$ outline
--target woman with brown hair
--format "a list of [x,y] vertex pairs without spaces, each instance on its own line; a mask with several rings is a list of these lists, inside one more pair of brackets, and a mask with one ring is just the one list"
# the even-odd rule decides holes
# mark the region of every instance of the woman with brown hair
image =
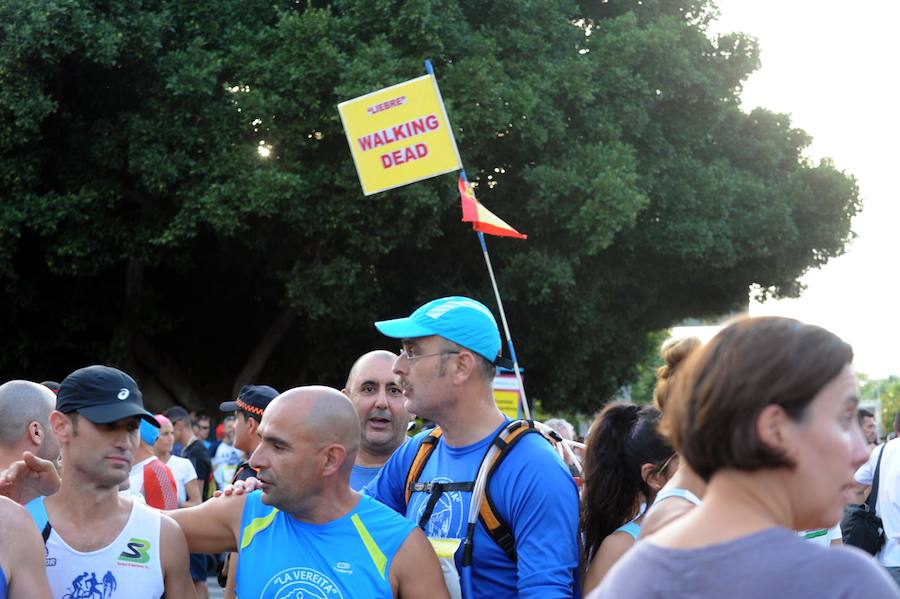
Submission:
[[854,548],[821,547],[798,538],[793,531],[833,526],[839,520],[856,470],[868,457],[857,419],[858,383],[851,367],[853,354],[850,346],[827,330],[784,318],[768,317],[739,320],[722,330],[708,345],[690,356],[676,380],[663,417],[664,429],[683,460],[708,484],[703,503],[638,544],[615,565],[590,599],[633,597],[677,599],[788,597],[844,598],[851,597],[900,598],[897,586],[870,556]]

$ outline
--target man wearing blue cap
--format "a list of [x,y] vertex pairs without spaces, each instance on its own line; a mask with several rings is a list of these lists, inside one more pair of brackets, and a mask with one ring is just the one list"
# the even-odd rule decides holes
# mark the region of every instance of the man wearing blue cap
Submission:
[[105,366],[89,366],[75,371],[61,382],[55,410],[50,417],[50,425],[60,444],[62,453],[62,484],[57,494],[37,500],[41,506],[29,506],[36,521],[45,541],[47,577],[54,597],[127,597],[131,599],[196,596],[188,571],[187,545],[182,531],[172,519],[118,492],[119,486],[128,478],[134,456],[140,441],[139,428],[141,420],[158,427],[154,417],[144,409],[141,392],[132,378],[119,370]]
[[[364,491],[418,523],[431,539],[465,539],[472,487],[484,456],[508,421],[494,403],[492,384],[501,343],[497,325],[489,309],[473,299],[456,296],[429,301],[408,317],[374,323],[383,334],[401,340],[403,350],[392,366],[411,413],[433,420],[443,432],[420,474],[407,488],[407,479],[428,433],[422,433],[399,449]],[[578,493],[572,477],[552,447],[538,435],[524,435],[497,467],[488,483],[487,494],[515,541],[505,550],[487,532],[480,518],[473,535],[470,585],[463,585],[464,597],[571,597],[579,595],[577,580],[578,556]],[[456,568],[462,568],[462,545],[453,554]]]
[[128,493],[140,497],[149,506],[157,509],[168,510],[178,509],[178,498],[177,487],[173,473],[167,465],[157,458],[152,448],[159,436],[159,428],[142,419],[140,423],[140,444],[135,454],[134,461],[129,476],[129,484]]

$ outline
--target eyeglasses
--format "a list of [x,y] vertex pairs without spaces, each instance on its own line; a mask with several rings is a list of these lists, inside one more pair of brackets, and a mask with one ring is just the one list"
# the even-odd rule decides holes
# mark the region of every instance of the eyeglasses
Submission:
[[405,357],[408,362],[412,363],[417,360],[428,357],[447,355],[458,354],[460,353],[460,351],[454,350],[450,350],[429,354],[420,355],[410,354],[407,350],[403,349],[399,354],[401,358]]

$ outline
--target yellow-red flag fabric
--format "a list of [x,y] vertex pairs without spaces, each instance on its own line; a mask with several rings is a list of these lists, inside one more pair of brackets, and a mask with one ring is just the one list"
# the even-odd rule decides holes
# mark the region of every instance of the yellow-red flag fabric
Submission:
[[458,182],[458,186],[461,197],[463,222],[472,222],[473,230],[492,235],[527,239],[527,235],[521,233],[487,209],[477,199],[471,184],[460,176]]

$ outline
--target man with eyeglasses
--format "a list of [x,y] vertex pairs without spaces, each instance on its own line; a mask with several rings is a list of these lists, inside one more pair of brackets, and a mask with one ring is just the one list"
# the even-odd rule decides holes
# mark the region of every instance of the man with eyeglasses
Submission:
[[[508,421],[494,403],[492,384],[501,343],[496,322],[487,306],[469,298],[456,296],[434,300],[418,308],[407,318],[376,322],[375,327],[386,336],[400,339],[403,349],[392,369],[405,398],[407,411],[436,422],[443,432],[407,498],[406,478],[428,433],[422,433],[398,449],[364,491],[418,523],[442,551],[465,537],[471,492],[482,459]],[[578,495],[574,481],[555,451],[539,434],[525,435],[497,466],[487,491],[499,517],[509,528],[514,538],[513,558],[487,534],[481,519],[475,526],[471,573],[463,578],[462,593],[465,599],[476,597],[580,597],[577,578],[578,558]],[[461,569],[464,547],[460,542],[444,565]],[[445,578],[452,587],[453,574]]]

